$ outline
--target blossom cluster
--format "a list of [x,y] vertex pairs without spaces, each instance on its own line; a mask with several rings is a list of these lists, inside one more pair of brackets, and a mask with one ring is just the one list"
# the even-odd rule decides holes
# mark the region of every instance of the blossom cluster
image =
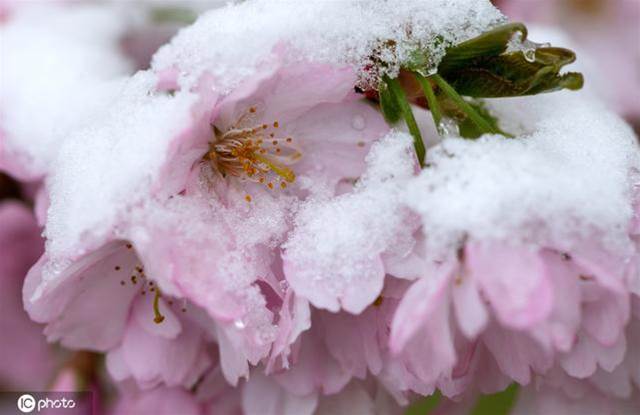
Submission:
[[[487,0],[292,2],[250,0],[236,4],[206,1],[187,9],[143,3],[124,7],[115,3],[12,4],[0,10],[3,64],[0,113],[0,277],[2,304],[0,328],[17,335],[1,340],[0,375],[16,388],[52,388],[89,389],[116,397],[109,414],[260,414],[283,415],[399,414],[420,397],[438,397],[436,413],[470,413],[479,397],[519,386],[511,414],[631,414],[640,412],[640,149],[632,129],[601,102],[598,92],[582,85],[582,75],[557,73],[573,59],[567,50],[526,41],[526,29],[513,25]],[[489,42],[505,33],[510,36],[496,54],[481,56],[476,42]],[[200,17],[174,35],[187,12]],[[495,77],[489,81],[469,76],[484,71]],[[477,54],[468,63],[460,50]],[[45,340],[63,349],[54,352]]]

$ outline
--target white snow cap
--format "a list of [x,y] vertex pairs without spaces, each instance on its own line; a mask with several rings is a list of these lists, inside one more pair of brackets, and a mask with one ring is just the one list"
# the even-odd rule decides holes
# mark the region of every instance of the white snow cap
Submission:
[[504,16],[487,0],[435,0],[423,1],[353,0],[335,1],[313,0],[300,1],[286,0],[254,0],[208,12],[201,16],[194,25],[181,31],[170,43],[159,51],[154,58],[153,67],[159,71],[176,65],[182,72],[182,83],[188,87],[199,78],[203,71],[208,71],[216,77],[218,88],[225,89],[233,87],[243,78],[255,72],[256,65],[278,46],[289,45],[289,60],[307,60],[353,66],[366,80],[365,67],[372,62],[372,56],[389,67],[388,71],[392,73],[398,70],[398,63],[407,59],[410,52],[419,45],[430,51],[436,64],[441,58],[447,45],[458,43],[478,35],[492,26],[504,21]]
[[122,219],[130,208],[146,202],[153,182],[166,158],[170,142],[191,124],[191,108],[197,96],[186,91],[174,95],[155,93],[157,79],[151,72],[139,72],[122,86],[118,96],[109,107],[87,119],[85,125],[73,131],[63,144],[58,156],[53,164],[53,171],[48,181],[51,203],[49,208],[45,233],[48,239],[48,249],[50,253],[64,253],[82,238],[100,237],[110,230],[118,218]]
[[102,5],[75,5],[71,7],[34,2],[16,7],[8,21],[0,25],[2,71],[0,75],[0,128],[6,137],[0,143],[0,147],[13,162],[29,168],[29,176],[35,177],[44,175],[56,154],[58,145],[71,128],[109,101],[117,91],[109,81],[125,74],[131,70],[131,65],[119,51],[119,39],[125,30],[122,15],[113,8]]
[[[411,161],[403,150],[412,149],[410,136],[405,133],[392,132],[372,147],[368,160],[368,170],[352,192],[326,201],[308,200],[301,205],[295,228],[286,244],[286,259],[306,266],[296,269],[295,279],[304,274],[305,285],[298,289],[294,278],[291,285],[317,307],[337,311],[340,303],[344,309],[357,312],[370,303],[352,304],[350,298],[373,300],[383,281],[375,278],[377,257],[381,254],[402,254],[402,235],[411,237],[412,227],[406,220],[406,209],[419,214],[428,255],[432,258],[455,250],[466,237],[482,240],[495,239],[509,243],[570,249],[587,241],[595,241],[605,248],[622,255],[631,247],[628,229],[632,216],[632,187],[640,169],[640,153],[634,133],[620,118],[581,93],[562,92],[531,97],[492,100],[491,109],[508,125],[521,127],[515,139],[487,135],[477,140],[449,137],[428,150],[428,167],[413,176]],[[368,298],[362,287],[373,290]],[[348,290],[357,286],[358,296]]]
[[407,203],[421,214],[425,232],[431,241],[439,245],[454,243],[464,235],[477,238],[496,238],[515,242],[554,243],[561,241],[569,245],[574,241],[594,237],[610,247],[617,247],[628,243],[627,231],[632,214],[631,193],[632,173],[640,167],[640,155],[635,135],[624,121],[581,92],[559,92],[529,97],[492,100],[487,101],[502,123],[522,130],[515,139],[506,139],[501,136],[486,136],[478,140],[447,139],[429,152],[427,160],[431,167],[424,170],[408,188]]
[[[50,205],[46,234],[50,253],[72,251],[84,237],[103,235],[135,204],[139,205],[150,193],[148,186],[151,178],[157,176],[171,139],[183,129],[189,127],[188,109],[192,102],[184,82],[197,80],[205,70],[216,76],[215,88],[228,88],[253,74],[261,62],[272,54],[273,47],[290,42],[301,54],[290,59],[336,62],[341,65],[350,64],[360,67],[380,41],[393,40],[399,45],[398,53],[416,42],[431,42],[437,35],[449,42],[460,41],[478,34],[504,17],[487,1],[468,0],[400,1],[287,2],[255,0],[207,12],[193,25],[184,29],[155,56],[152,71],[142,72],[122,86],[122,82],[115,87],[116,92],[101,111],[85,116],[82,124],[69,133],[52,170],[50,181]],[[177,65],[182,72],[183,89],[174,97],[151,94],[154,71],[161,70]],[[70,92],[80,90],[80,84],[70,83]],[[80,103],[91,104],[91,96],[84,96]],[[65,95],[59,98],[63,108],[67,99]]]
[[[411,138],[407,133],[392,132],[372,147],[367,159],[368,170],[354,187],[354,191],[328,200],[310,200],[305,203],[297,216],[295,229],[284,246],[286,250],[285,261],[294,263],[296,271],[286,276],[294,289],[318,307],[338,312],[340,305],[348,311],[359,313],[374,300],[382,288],[384,277],[381,255],[401,248],[406,237],[412,233],[412,227],[406,220],[406,212],[403,212],[402,195],[408,180],[412,178],[416,165]],[[413,246],[409,244],[401,254],[407,254]]]
[[[640,168],[638,148],[629,126],[581,92],[560,92],[531,97],[487,101],[505,129],[517,136],[513,139],[486,136],[476,141],[450,137],[428,151],[429,167],[414,177],[405,177],[398,145],[408,140],[396,134],[373,147],[369,170],[353,193],[330,200],[304,201],[296,221],[299,230],[293,233],[286,246],[290,255],[301,255],[311,246],[324,267],[347,270],[347,265],[330,263],[355,258],[364,262],[371,253],[383,253],[395,225],[402,227],[395,217],[384,216],[402,205],[419,214],[428,244],[442,248],[458,242],[463,235],[538,243],[578,240],[595,236],[612,246],[629,243],[626,231],[631,215],[630,172]],[[56,159],[51,184],[51,202],[47,230],[49,249],[62,253],[79,245],[84,235],[105,235],[133,204],[141,204],[150,193],[149,182],[157,176],[172,138],[189,125],[189,111],[194,99],[186,87],[206,71],[215,76],[215,87],[225,90],[252,75],[260,63],[282,42],[291,44],[301,54],[285,58],[329,62],[361,68],[381,40],[395,40],[399,58],[418,42],[430,42],[438,35],[448,42],[460,42],[500,22],[503,16],[487,1],[465,0],[401,1],[332,1],[286,2],[255,0],[206,13],[194,25],[181,31],[154,59],[154,71],[178,66],[183,87],[175,96],[150,94],[155,78],[153,72],[141,72],[122,88],[109,110],[87,120],[86,125],[70,134],[60,157]],[[397,172],[403,179],[381,180],[391,172]],[[336,309],[335,302],[324,307]],[[258,224],[266,218],[254,218]]]

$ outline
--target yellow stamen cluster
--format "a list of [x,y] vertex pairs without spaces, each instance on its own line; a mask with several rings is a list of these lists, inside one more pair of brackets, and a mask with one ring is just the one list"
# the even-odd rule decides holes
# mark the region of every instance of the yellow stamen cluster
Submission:
[[[270,189],[275,189],[276,185],[282,189],[286,189],[287,183],[295,182],[295,173],[288,167],[301,159],[302,153],[294,146],[292,137],[280,137],[278,133],[282,127],[277,120],[270,124],[261,124],[248,127],[243,126],[252,114],[256,113],[256,107],[250,107],[247,113],[240,117],[236,123],[225,131],[221,132],[214,127],[215,136],[209,147],[209,151],[204,158],[209,161],[212,167],[224,177],[231,176],[261,184]],[[251,195],[245,195],[245,200],[251,203]]]

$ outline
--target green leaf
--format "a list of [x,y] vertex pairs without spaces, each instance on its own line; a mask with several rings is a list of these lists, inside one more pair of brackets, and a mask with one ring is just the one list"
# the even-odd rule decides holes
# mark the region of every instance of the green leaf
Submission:
[[[571,50],[553,47],[539,47],[531,42],[526,46],[527,28],[519,22],[503,25],[470,40],[449,48],[438,67],[438,73],[461,95],[479,98],[531,95],[563,89],[577,90],[583,86],[583,76],[578,73],[559,74],[562,68],[575,61],[575,55]],[[526,51],[527,56],[521,51],[508,52],[510,42],[522,44],[522,48],[531,47]]]
[[401,115],[401,109],[395,97],[391,92],[386,82],[382,81],[379,86],[379,100],[382,112],[385,119],[389,124],[393,124],[397,123],[400,119]]
[[183,25],[193,24],[197,18],[197,14],[188,8],[176,7],[160,7],[152,10],[151,15],[151,20],[155,23],[175,23]]
[[470,413],[470,415],[508,415],[515,404],[518,390],[518,385],[514,383],[509,386],[508,388],[501,392],[494,394],[481,396],[477,401],[474,407]]
[[534,61],[530,62],[525,56],[523,52],[515,52],[494,56],[475,58],[472,65],[455,69],[447,72],[441,71],[441,75],[459,94],[477,98],[522,96],[554,91],[564,88],[574,90],[581,88],[583,84],[583,76],[578,73],[559,74],[562,67],[574,61],[575,54],[567,49],[548,47],[535,49]]
[[433,394],[425,397],[416,402],[409,406],[405,412],[405,415],[426,415],[430,414],[433,410],[437,408],[441,400],[441,395],[439,391],[437,391]]
[[472,64],[475,59],[483,57],[497,56],[506,51],[509,41],[519,34],[522,41],[526,40],[527,34],[527,30],[523,23],[511,23],[500,26],[477,37],[461,43],[448,49],[439,66],[439,71],[443,73],[466,67]]

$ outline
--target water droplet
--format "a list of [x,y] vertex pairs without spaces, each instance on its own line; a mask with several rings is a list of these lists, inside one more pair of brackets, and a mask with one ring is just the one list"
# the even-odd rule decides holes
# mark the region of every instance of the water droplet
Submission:
[[352,127],[355,129],[360,131],[364,129],[366,125],[365,118],[361,115],[357,115],[353,117],[352,122]]
[[453,119],[449,118],[443,118],[440,122],[437,128],[439,134],[444,137],[455,136],[459,136],[459,128],[457,123]]
[[246,326],[246,324],[241,320],[243,319],[236,319],[234,322],[234,326],[239,330],[243,330]]
[[283,291],[287,291],[289,287],[289,285],[287,281],[285,280],[283,280],[279,282],[280,287],[282,290]]
[[531,63],[534,63],[536,59],[536,52],[535,48],[531,49],[527,49],[523,50],[523,54],[526,60]]

